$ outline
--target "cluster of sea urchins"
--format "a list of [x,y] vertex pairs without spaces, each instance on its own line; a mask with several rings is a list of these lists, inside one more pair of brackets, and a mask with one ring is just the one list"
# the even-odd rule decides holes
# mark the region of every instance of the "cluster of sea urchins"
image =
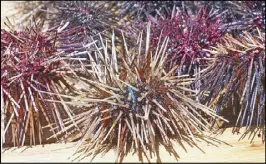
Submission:
[[[91,154],[93,159],[97,153],[116,148],[117,152],[117,161],[122,161],[124,156],[130,151],[138,152],[139,160],[143,160],[143,154],[149,162],[151,154],[155,152],[158,162],[160,158],[158,151],[158,144],[164,145],[170,153],[175,153],[172,141],[177,140],[182,146],[185,141],[195,145],[197,139],[206,137],[203,133],[202,129],[209,131],[210,126],[207,120],[200,115],[203,113],[213,118],[222,118],[216,115],[214,111],[206,106],[200,104],[193,100],[196,93],[192,90],[186,87],[191,83],[191,79],[187,76],[173,76],[175,68],[169,71],[164,70],[167,57],[166,51],[169,38],[161,39],[156,50],[149,49],[149,28],[148,26],[147,37],[140,35],[139,45],[144,44],[144,48],[135,47],[128,46],[124,37],[124,50],[119,50],[114,43],[114,35],[112,38],[112,51],[108,51],[108,45],[103,42],[102,49],[98,49],[94,57],[90,56],[90,60],[92,63],[90,78],[80,78],[89,85],[86,89],[80,96],[74,97],[72,103],[81,106],[85,106],[73,118],[81,131],[74,135],[81,136],[75,152],[82,152],[77,158],[83,158]],[[72,129],[75,125],[70,123],[69,120],[65,120],[66,129]]]
[[[26,10],[30,11],[18,20],[18,24],[26,20],[29,28],[23,28],[18,31],[7,31],[1,30],[1,109],[2,140],[11,139],[14,145],[24,145],[25,139],[29,135],[30,142],[35,144],[37,135],[42,143],[42,126],[49,127],[53,133],[52,137],[65,137],[70,140],[79,140],[75,153],[82,152],[77,158],[83,158],[91,154],[93,159],[98,153],[107,152],[113,148],[117,148],[117,156],[116,161],[122,162],[124,156],[132,150],[138,152],[139,160],[143,161],[143,154],[149,162],[154,153],[159,163],[159,144],[164,145],[167,150],[177,156],[173,146],[173,140],[177,140],[180,145],[184,148],[184,141],[195,146],[198,139],[210,139],[202,132],[210,130],[211,125],[209,119],[213,120],[217,118],[224,120],[220,115],[225,105],[232,101],[235,108],[238,104],[241,108],[237,113],[236,126],[246,126],[249,131],[254,124],[262,130],[263,136],[265,132],[265,71],[265,47],[264,33],[259,30],[255,33],[250,29],[254,27],[265,29],[265,16],[261,13],[265,12],[265,3],[255,3],[257,7],[248,2],[179,2],[175,1],[127,2],[58,1],[35,3]],[[81,90],[72,94],[66,92],[74,89],[68,82],[67,77],[72,76],[85,83]],[[44,17],[48,28],[44,33],[38,23],[27,20],[31,15]],[[229,32],[235,35],[228,35],[222,40],[223,32]],[[197,85],[195,91],[192,77],[200,78],[195,81]],[[239,34],[244,29],[249,29],[250,33]],[[77,105],[78,109],[69,110]],[[142,32],[148,25],[148,30]],[[147,20],[151,21],[151,28]],[[207,106],[200,104],[204,102]]]
[[[254,127],[262,128],[262,133],[265,134],[265,59],[265,33],[257,28],[256,32],[251,33],[245,32],[237,38],[235,38],[228,34],[224,37],[223,42],[209,51],[211,53],[216,56],[213,62],[202,74],[201,79],[202,84],[201,93],[207,91],[209,92],[208,96],[202,96],[202,98],[207,104],[209,106],[217,111],[217,114],[220,114],[227,104],[232,103],[232,108],[231,115],[236,114],[237,118],[235,123],[237,127],[247,127],[247,132]],[[240,109],[236,109],[238,105]],[[235,129],[236,132],[238,129]]]
[[[63,99],[57,95],[59,91],[66,88],[70,91],[74,89],[67,82],[66,77],[72,74],[72,73],[69,67],[58,54],[55,46],[56,42],[55,34],[51,32],[42,32],[41,29],[40,24],[33,22],[31,26],[23,27],[18,31],[9,31],[1,30],[1,110],[4,114],[0,115],[3,117],[2,124],[4,131],[1,132],[2,137],[2,141],[9,140],[7,143],[12,143],[16,146],[24,145],[25,139],[28,135],[30,140],[30,144],[36,144],[37,139],[42,144],[42,126],[48,124],[49,124],[54,133],[65,128],[61,120],[65,117],[72,116],[68,107],[52,103],[48,103],[45,99],[58,100]],[[47,92],[56,94],[51,95],[44,94]],[[51,126],[52,123],[56,123],[56,127]]]

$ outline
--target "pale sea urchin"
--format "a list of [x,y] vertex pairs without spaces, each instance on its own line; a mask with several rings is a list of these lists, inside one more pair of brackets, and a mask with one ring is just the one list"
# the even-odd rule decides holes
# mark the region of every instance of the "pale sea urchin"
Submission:
[[[232,35],[227,34],[224,38],[222,43],[210,50],[207,51],[216,56],[213,62],[206,70],[202,72],[200,79],[202,83],[201,90],[202,95],[205,91],[209,92],[208,96],[201,95],[202,102],[206,102],[208,106],[215,109],[219,115],[228,104],[232,103],[232,110],[226,112],[230,115],[236,115],[237,117],[235,124],[238,127],[247,127],[246,132],[250,131],[254,126],[260,128],[264,137],[265,129],[265,33],[261,32],[258,28],[252,33],[245,32],[237,38],[233,38]],[[238,131],[238,128],[234,128],[233,131]],[[237,110],[237,106],[241,107]]]
[[[168,72],[165,69],[167,55],[166,51],[169,38],[159,41],[157,49],[153,51],[149,49],[150,34],[148,26],[146,39],[139,34],[138,42],[139,46],[135,47],[128,46],[124,37],[124,51],[116,47],[114,41],[114,34],[112,38],[112,50],[110,54],[107,49],[107,43],[102,42],[102,47],[99,47],[95,57],[90,56],[90,60],[92,64],[90,71],[90,78],[80,78],[89,85],[85,87],[82,94],[73,98],[69,104],[75,104],[83,107],[80,113],[76,113],[74,120],[81,130],[72,134],[81,138],[77,144],[75,154],[81,152],[77,158],[81,159],[89,155],[93,158],[100,152],[106,152],[113,148],[116,148],[117,157],[116,161],[122,161],[124,156],[130,151],[138,152],[139,160],[143,160],[142,156],[144,155],[149,162],[153,152],[156,154],[157,162],[160,162],[160,157],[158,151],[158,145],[161,144],[171,153],[176,153],[172,144],[173,140],[177,140],[179,144],[183,147],[183,142],[188,142],[195,146],[198,139],[209,139],[203,133],[204,130],[209,131],[210,125],[206,119],[201,116],[201,112],[213,118],[216,117],[223,119],[216,115],[213,110],[193,100],[196,93],[185,86],[190,84],[192,79],[185,75],[181,76],[173,76],[174,68]],[[66,130],[71,129],[75,126],[69,120],[65,120]]]

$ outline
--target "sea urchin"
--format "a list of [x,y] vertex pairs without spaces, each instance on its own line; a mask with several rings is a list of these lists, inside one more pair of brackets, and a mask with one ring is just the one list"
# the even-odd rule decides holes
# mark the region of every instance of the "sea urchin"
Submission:
[[[192,100],[195,95],[194,91],[186,87],[193,80],[185,75],[180,77],[172,75],[175,69],[175,67],[169,72],[164,71],[167,57],[166,49],[169,39],[165,38],[163,41],[159,42],[156,51],[150,51],[149,46],[150,25],[148,27],[146,39],[139,39],[139,47],[128,47],[124,37],[124,51],[116,48],[114,42],[114,34],[112,40],[112,48],[111,55],[107,48],[107,44],[102,43],[102,47],[98,49],[95,57],[90,56],[90,60],[92,64],[90,75],[90,79],[80,77],[83,81],[88,83],[90,87],[85,87],[82,95],[74,98],[72,102],[82,106],[82,112],[78,113],[74,116],[75,121],[82,131],[75,135],[81,136],[75,152],[83,152],[78,158],[83,158],[91,154],[93,158],[99,153],[104,151],[106,152],[112,148],[117,148],[117,159],[121,162],[128,151],[133,150],[138,153],[140,161],[143,154],[149,162],[148,154],[155,153],[159,162],[158,144],[163,144],[170,153],[176,153],[173,146],[173,140],[177,140],[182,147],[184,142],[189,142],[195,145],[197,138],[204,138],[203,130],[209,131],[209,123],[201,116],[201,112],[212,117],[218,117],[213,110]],[[71,129],[74,125],[67,119],[64,123],[70,125],[66,128]],[[141,44],[146,46],[143,48]]]

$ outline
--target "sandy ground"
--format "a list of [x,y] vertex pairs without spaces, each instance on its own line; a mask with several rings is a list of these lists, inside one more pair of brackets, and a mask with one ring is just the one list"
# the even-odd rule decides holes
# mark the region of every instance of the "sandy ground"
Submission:
[[[218,147],[201,143],[199,145],[205,153],[202,152],[198,149],[187,146],[187,152],[184,151],[180,146],[176,145],[176,150],[180,157],[179,162],[265,162],[265,144],[262,143],[260,138],[256,138],[252,145],[246,137],[244,140],[238,141],[240,135],[234,135],[231,133],[231,129],[227,129],[222,135],[218,135],[216,138],[228,143],[230,145],[222,144],[218,144]],[[1,155],[1,162],[71,162],[71,159],[68,159],[74,149],[75,143],[69,143],[65,144],[50,144],[42,146],[35,146],[31,148],[25,147],[19,148],[12,148],[5,151]],[[16,11],[11,10],[15,2],[1,1],[1,29],[6,28],[3,23],[6,19],[4,17],[12,15]],[[114,162],[116,156],[114,151],[111,151],[103,157],[100,155],[95,158],[93,162]],[[175,157],[169,155],[164,148],[160,148],[160,153],[162,158],[162,162],[176,162]],[[131,155],[131,154],[125,157],[124,162],[138,162],[137,154]],[[90,161],[90,157],[88,157],[81,162],[86,162]],[[16,17],[10,17],[11,22],[16,20]],[[156,161],[156,159],[152,159],[152,163]]]
[[[194,147],[186,146],[187,152],[184,151],[180,146],[176,145],[176,149],[175,149],[180,157],[178,160],[180,162],[265,162],[265,144],[262,143],[261,138],[256,137],[252,145],[248,139],[248,138],[238,141],[240,135],[233,135],[229,127],[222,135],[218,135],[216,138],[223,141],[228,144],[217,144],[217,147],[206,143],[199,143],[198,145],[205,153],[201,152],[198,148]],[[30,148],[26,147],[18,148],[11,148],[3,152],[1,156],[1,162],[70,162],[74,158],[68,159],[74,149],[75,143],[68,143],[66,144],[52,144],[41,146],[41,145]],[[115,153],[116,152],[112,150],[102,157],[100,153],[92,162],[114,162],[116,157]],[[162,146],[160,152],[162,162],[176,162],[175,156],[170,156]],[[136,154],[130,154],[124,158],[124,162],[138,162],[138,158]],[[80,162],[89,162],[92,157],[87,157]],[[154,157],[151,162],[157,162]]]

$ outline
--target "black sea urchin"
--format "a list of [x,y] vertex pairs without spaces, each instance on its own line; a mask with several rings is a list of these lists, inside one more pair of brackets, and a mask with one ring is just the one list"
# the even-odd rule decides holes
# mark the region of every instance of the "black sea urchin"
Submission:
[[[177,140],[182,147],[185,141],[195,145],[197,139],[207,137],[203,134],[203,130],[209,131],[209,123],[205,119],[201,117],[201,112],[212,117],[218,117],[213,110],[194,101],[195,92],[186,87],[193,80],[185,75],[181,76],[173,76],[174,68],[168,72],[164,70],[167,57],[166,49],[169,39],[167,38],[158,42],[158,48],[152,52],[149,48],[149,38],[150,32],[148,27],[146,39],[140,36],[139,42],[139,46],[135,47],[128,46],[124,37],[124,51],[117,48],[114,43],[114,35],[112,39],[112,50],[110,54],[107,50],[107,45],[103,42],[102,47],[98,49],[95,57],[89,57],[92,64],[90,72],[90,79],[80,78],[90,86],[85,88],[81,95],[74,98],[70,104],[74,104],[85,107],[74,117],[76,124],[83,130],[75,134],[81,138],[77,145],[77,152],[81,152],[78,158],[82,158],[90,155],[94,158],[99,152],[106,152],[115,147],[117,151],[117,160],[122,161],[124,156],[130,151],[138,152],[139,158],[142,162],[143,153],[148,162],[154,152],[159,162],[158,144],[163,144],[170,153],[176,153],[173,146],[173,140]],[[71,129],[74,125],[67,119],[64,124],[68,125],[65,129]],[[140,45],[145,45],[144,48]]]

